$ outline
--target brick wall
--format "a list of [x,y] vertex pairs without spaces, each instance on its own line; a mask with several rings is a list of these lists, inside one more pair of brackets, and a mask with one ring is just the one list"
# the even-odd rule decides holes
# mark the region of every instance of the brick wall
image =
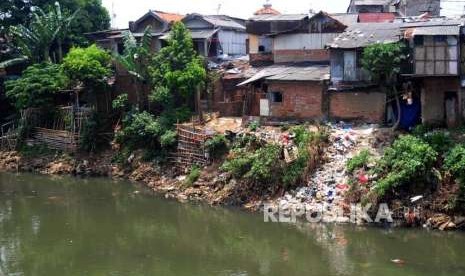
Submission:
[[319,119],[323,117],[322,107],[323,93],[323,84],[319,82],[273,82],[269,84],[268,91],[271,92],[282,92],[282,103],[270,103],[270,116],[279,118],[284,117],[290,118],[313,119]]
[[312,62],[319,61],[329,61],[330,59],[329,55],[329,51],[324,49],[316,49],[312,50],[274,50],[274,62],[278,63],[291,62],[303,62],[314,61]]
[[384,119],[386,97],[384,93],[375,91],[367,92],[351,92],[346,91],[342,92],[329,92],[330,101],[329,104],[329,114],[332,120],[358,120],[371,123],[382,123]]
[[254,54],[250,53],[249,56],[250,64],[254,66],[268,65],[273,63],[273,54],[269,53],[262,53]]

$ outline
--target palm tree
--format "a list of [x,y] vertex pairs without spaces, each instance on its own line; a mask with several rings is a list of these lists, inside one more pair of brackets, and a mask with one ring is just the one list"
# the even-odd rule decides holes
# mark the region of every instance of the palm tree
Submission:
[[45,13],[41,8],[34,8],[32,21],[28,27],[22,25],[10,27],[10,32],[14,40],[19,47],[22,53],[30,59],[37,62],[46,61],[50,61],[50,49],[56,42],[58,49],[58,61],[61,61],[63,55],[62,52],[62,45],[63,41],[66,37],[67,30],[79,11],[79,10],[68,16],[64,16],[58,2],[55,3],[55,10],[51,10],[49,13]]
[[151,48],[152,35],[151,34],[151,28],[147,26],[140,41],[138,42],[132,33],[128,31],[124,33],[123,42],[124,40],[124,50],[122,55],[116,54],[115,58],[133,78],[135,85],[138,108],[142,108],[142,101],[140,93],[139,85],[148,81],[149,77],[148,66],[150,61],[152,57]]

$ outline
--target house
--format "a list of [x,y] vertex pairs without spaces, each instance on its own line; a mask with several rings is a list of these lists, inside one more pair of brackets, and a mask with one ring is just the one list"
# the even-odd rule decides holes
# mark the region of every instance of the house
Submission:
[[248,20],[246,25],[248,36],[250,62],[253,64],[265,64],[295,62],[324,62],[329,60],[328,52],[325,48],[325,44],[329,42],[340,33],[344,31],[347,26],[342,23],[325,12],[319,12],[310,16],[305,14],[282,14],[276,15],[272,14],[258,15],[253,17]]
[[396,10],[396,5],[399,0],[351,0],[349,6],[347,10],[348,13],[376,13],[391,12],[395,12]]
[[245,81],[239,84],[239,86],[249,86],[249,90],[246,96],[244,107],[245,115],[260,116],[266,120],[271,120],[275,119],[282,120],[322,120],[324,117],[324,111],[325,107],[324,94],[325,88],[329,79],[329,65],[317,65],[306,63],[299,63],[290,65],[280,64],[265,67],[259,70],[257,74]]
[[357,13],[394,13],[400,16],[418,16],[422,14],[427,13],[432,16],[440,16],[440,0],[351,0],[348,8],[346,12]]
[[377,84],[372,82],[369,73],[364,70],[361,65],[361,58],[363,50],[366,46],[378,43],[391,43],[400,41],[402,38],[400,24],[392,23],[379,23],[375,24],[365,23],[360,23],[351,26],[343,33],[334,39],[328,46],[330,53],[330,82],[328,91],[329,103],[329,117],[342,120],[361,120],[376,123],[380,123],[384,121],[385,117],[386,95],[379,88]]
[[461,120],[464,113],[462,102],[464,98],[462,86],[462,71],[463,63],[460,58],[464,47],[460,45],[461,37],[463,33],[463,19],[459,20],[441,19],[434,19],[424,22],[415,22],[403,24],[404,37],[408,42],[411,55],[410,66],[402,72],[404,82],[409,83],[409,88],[408,93],[418,96],[421,100],[421,123],[437,125],[446,123],[449,127],[455,125]]
[[[224,15],[203,15],[194,13],[196,14],[188,14],[182,21],[190,31],[194,42],[194,47],[199,54],[206,57],[217,57],[222,55],[233,56],[242,56],[247,54],[246,47],[246,41],[247,37],[245,25],[245,20]],[[161,37],[162,40],[167,40],[170,34],[166,34]]]
[[170,30],[171,25],[182,20],[184,16],[179,14],[163,12],[163,11],[150,10],[137,20],[129,22],[129,28],[127,29],[108,30],[90,33],[86,34],[87,38],[92,41],[93,41],[102,48],[110,50],[116,53],[122,53],[124,49],[124,44],[123,40],[125,31],[130,31],[136,39],[140,39],[144,34],[146,29],[150,28],[152,39],[151,47],[154,52],[159,51],[163,45],[160,37]]

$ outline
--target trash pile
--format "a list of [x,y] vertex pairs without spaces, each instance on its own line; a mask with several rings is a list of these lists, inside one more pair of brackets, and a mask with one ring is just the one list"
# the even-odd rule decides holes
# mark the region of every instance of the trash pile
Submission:
[[[334,126],[330,126],[330,137],[329,145],[326,149],[324,158],[325,162],[314,172],[306,186],[298,188],[295,190],[288,192],[276,202],[280,208],[288,208],[292,209],[304,205],[306,210],[324,211],[324,216],[332,216],[337,214],[333,213],[342,210],[348,211],[348,207],[344,202],[344,193],[349,189],[348,180],[345,169],[347,160],[351,158],[360,148],[370,146],[370,141],[374,130],[374,126],[367,126],[356,128],[348,127],[342,123]],[[346,220],[342,218],[340,222],[348,222],[348,216]]]

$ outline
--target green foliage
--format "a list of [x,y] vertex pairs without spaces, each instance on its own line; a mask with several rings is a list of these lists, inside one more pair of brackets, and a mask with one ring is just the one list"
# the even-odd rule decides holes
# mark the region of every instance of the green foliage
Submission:
[[369,163],[372,156],[372,155],[369,150],[365,149],[361,151],[356,155],[347,161],[346,166],[346,170],[350,173],[351,173],[358,169],[362,168],[366,168],[367,164]]
[[81,149],[87,152],[96,152],[104,143],[98,134],[101,133],[102,125],[102,121],[101,117],[97,112],[93,112],[90,117],[85,123],[81,131],[81,136],[80,149]]
[[252,161],[250,169],[244,176],[259,182],[273,181],[274,177],[279,170],[280,163],[277,161],[280,159],[281,149],[278,145],[273,144],[269,144],[259,149],[252,155]]
[[30,66],[24,71],[22,77],[16,80],[8,81],[5,83],[7,92],[6,95],[14,104],[18,110],[24,109],[30,107],[45,107],[53,105],[53,95],[67,86],[68,80],[63,74],[59,65],[47,63],[42,63]]
[[225,155],[228,151],[228,141],[224,135],[215,135],[213,138],[206,141],[205,146],[208,151],[213,158],[216,159],[220,158]]
[[448,152],[445,158],[444,163],[444,169],[450,172],[453,176],[458,178],[462,183],[465,187],[465,146],[460,144],[458,145],[457,145]]
[[86,48],[72,48],[66,57],[64,58],[62,66],[64,72],[71,80],[83,82],[84,84],[89,85],[103,81],[107,77],[111,75],[111,56],[104,50],[98,47],[94,44]]
[[260,126],[260,125],[259,121],[253,121],[248,124],[248,128],[252,131],[256,131]]
[[112,107],[113,109],[122,110],[127,110],[129,107],[128,93],[124,93],[119,95],[112,101]]
[[195,52],[193,46],[193,42],[189,32],[185,26],[180,22],[174,24],[171,30],[169,39],[166,47],[162,48],[155,57],[149,69],[150,71],[151,81],[154,85],[154,92],[155,96],[151,99],[160,100],[165,104],[169,102],[172,106],[177,95],[183,97],[185,101],[191,98],[199,86],[205,85],[207,75],[204,64],[201,59]]
[[395,75],[400,72],[400,66],[403,59],[405,59],[404,50],[404,45],[400,43],[391,43],[387,44],[379,43],[370,45],[364,48],[362,56],[362,67],[369,72],[374,81],[380,81],[388,83],[393,82]]
[[[110,17],[107,11],[102,5],[101,0],[60,0],[60,12],[64,18],[70,16],[71,12],[79,11],[66,29],[66,34],[63,40],[65,46],[76,44],[83,45],[88,41],[83,34],[101,30],[107,30],[110,26]],[[0,3],[0,35],[5,32],[12,26],[29,26],[34,19],[34,13],[31,13],[31,8],[39,8],[45,11],[51,10],[56,13],[57,9],[55,0],[26,1],[22,0],[2,0]]]
[[177,135],[176,131],[172,130],[168,130],[163,134],[161,135],[160,139],[160,143],[163,149],[164,148],[169,148],[174,146],[175,144],[176,146],[177,139]]
[[220,169],[227,172],[231,173],[232,177],[238,178],[242,177],[250,170],[253,160],[253,156],[248,152],[243,149],[235,149],[232,153],[232,158],[230,158],[224,162]]
[[434,131],[428,132],[421,136],[419,137],[426,142],[437,152],[441,154],[447,152],[451,147],[453,143],[452,139],[449,133],[444,131],[436,130]]
[[410,135],[405,135],[397,139],[392,146],[386,149],[384,154],[377,164],[377,166],[374,172],[379,174],[380,178],[377,182],[375,188],[379,196],[383,196],[388,191],[405,184],[415,181],[420,181],[425,178],[431,170],[438,154],[432,147],[420,139]]
[[187,186],[192,186],[199,178],[201,174],[201,170],[199,166],[195,165],[193,165],[190,170],[190,171],[185,180],[184,183]]
[[460,144],[461,145],[457,145],[449,151],[445,158],[443,167],[445,170],[450,172],[452,176],[458,179],[459,185],[459,191],[456,197],[454,204],[457,207],[461,209],[465,209],[465,146]]
[[123,144],[132,148],[138,148],[138,145],[147,145],[145,146],[153,145],[156,140],[163,132],[162,127],[156,118],[151,114],[145,111],[141,112],[133,112],[127,115],[123,120],[123,129],[117,134],[116,139],[120,144]]
[[30,60],[38,62],[46,62],[50,61],[50,51],[53,45],[58,44],[57,55],[60,62],[62,54],[62,42],[67,36],[67,32],[70,25],[75,18],[78,11],[71,15],[66,14],[62,12],[60,4],[57,1],[54,8],[47,13],[39,7],[34,8],[32,14],[32,19],[28,25],[18,24],[20,25],[11,25],[9,30],[16,44],[23,55],[28,57]]
[[122,55],[116,55],[116,60],[133,76],[139,81],[144,81],[148,79],[148,67],[153,57],[151,49],[152,36],[151,35],[151,28],[147,27],[144,32],[144,34],[140,40],[140,42],[138,42],[132,33],[128,31],[124,33],[123,41],[124,43],[124,51]]

